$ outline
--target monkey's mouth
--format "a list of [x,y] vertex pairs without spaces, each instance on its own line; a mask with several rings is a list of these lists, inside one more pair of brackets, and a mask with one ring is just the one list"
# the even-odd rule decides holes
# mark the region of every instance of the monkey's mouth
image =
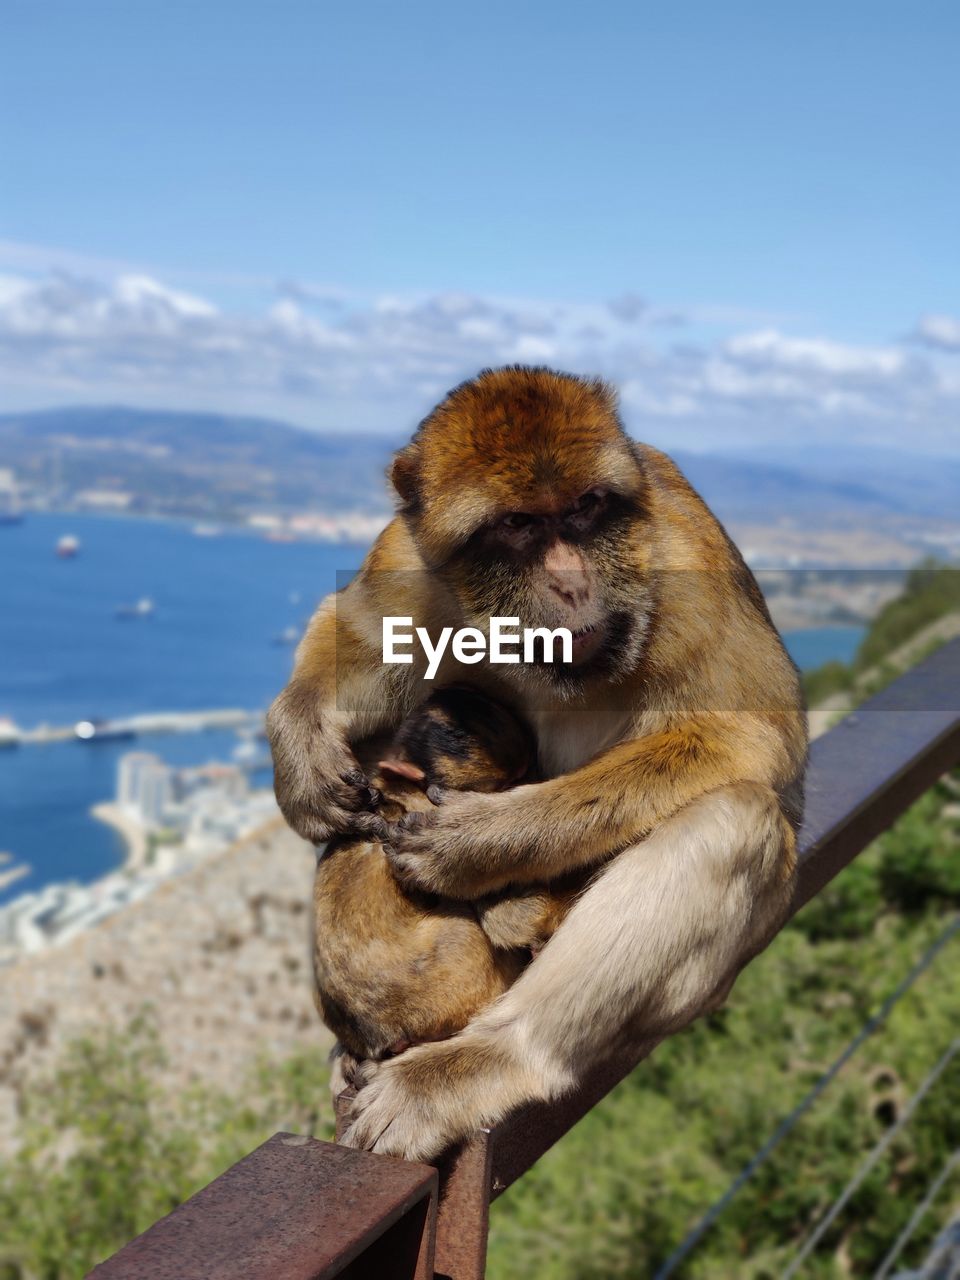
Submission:
[[587,661],[595,655],[603,645],[607,635],[607,627],[605,623],[597,623],[572,633],[572,658],[574,664],[579,664]]

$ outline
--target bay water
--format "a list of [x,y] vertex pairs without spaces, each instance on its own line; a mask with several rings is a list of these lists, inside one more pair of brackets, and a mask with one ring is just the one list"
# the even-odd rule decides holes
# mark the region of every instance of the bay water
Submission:
[[[294,653],[288,635],[299,634],[317,602],[337,585],[337,575],[357,569],[365,548],[304,542],[274,543],[241,531],[200,538],[186,522],[32,513],[19,525],[0,527],[0,717],[9,716],[23,728],[152,712],[236,707],[262,711],[286,682]],[[132,749],[153,751],[175,765],[230,759],[239,739],[228,731],[137,737],[136,741],[65,742],[0,749],[0,850],[31,866],[31,873],[0,892],[0,902],[55,880],[91,881],[117,866],[125,853],[118,835],[89,815],[90,806],[114,796],[118,756]],[[807,669],[834,658],[849,661],[863,633],[858,628],[828,627],[784,636],[797,664]],[[147,597],[154,603],[152,615],[120,618],[116,611]],[[76,558],[62,559],[54,552],[59,537],[77,536],[81,546]]]

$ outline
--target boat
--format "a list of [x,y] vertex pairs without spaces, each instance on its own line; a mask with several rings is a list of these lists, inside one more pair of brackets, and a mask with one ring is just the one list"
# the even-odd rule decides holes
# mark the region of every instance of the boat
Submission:
[[127,604],[119,605],[115,611],[115,617],[119,620],[138,619],[152,616],[155,611],[154,602],[148,597],[143,597],[133,604]]
[[259,772],[270,768],[272,762],[269,751],[265,752],[253,738],[248,738],[237,746],[232,753],[232,758],[236,765],[248,772]]
[[55,549],[58,557],[65,559],[74,558],[78,553],[81,545],[79,539],[73,535],[65,535],[58,539]]
[[24,518],[18,490],[12,471],[5,468],[0,470],[0,526],[8,526],[20,524]]
[[19,727],[10,717],[4,716],[0,716],[0,749],[7,748],[11,748],[19,745],[21,738],[21,731]]
[[125,724],[102,719],[80,721],[75,725],[74,732],[76,738],[81,741],[111,741],[132,739],[136,736],[134,730]]
[[219,525],[213,523],[201,522],[194,525],[192,529],[193,536],[203,538],[210,538],[221,537],[223,530]]

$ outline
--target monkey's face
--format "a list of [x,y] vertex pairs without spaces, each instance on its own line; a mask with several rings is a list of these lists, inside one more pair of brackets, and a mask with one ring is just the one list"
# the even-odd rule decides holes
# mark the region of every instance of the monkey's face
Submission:
[[451,686],[436,691],[400,725],[386,759],[380,761],[380,769],[386,774],[407,779],[426,789],[433,784],[459,790],[495,791],[513,785],[528,772],[535,755],[535,744],[531,732],[515,713],[495,700],[468,686]]
[[515,368],[489,372],[455,390],[421,426],[413,443],[396,457],[391,477],[405,504],[404,510],[425,561],[452,588],[467,624],[486,630],[490,616],[519,617],[521,628],[568,628],[573,635],[572,663],[506,665],[499,670],[509,678],[544,680],[575,690],[591,677],[623,675],[636,665],[643,643],[645,574],[647,559],[644,474],[616,415],[612,393],[604,385],[542,370]]

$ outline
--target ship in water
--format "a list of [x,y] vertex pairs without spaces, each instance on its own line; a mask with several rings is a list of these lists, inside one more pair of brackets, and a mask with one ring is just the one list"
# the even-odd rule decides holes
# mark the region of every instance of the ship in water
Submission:
[[155,613],[155,606],[153,600],[148,597],[143,597],[133,604],[120,604],[115,611],[115,617],[119,620],[132,620],[150,617]]
[[5,468],[0,468],[0,526],[15,525],[22,522],[23,514],[18,488],[12,471]]
[[63,559],[68,559],[73,558],[79,553],[81,544],[79,540],[76,536],[68,534],[59,538],[56,544],[55,549],[57,556]]
[[77,740],[88,742],[127,740],[135,737],[135,731],[130,725],[121,721],[112,721],[105,719],[92,719],[78,722],[74,728],[74,734]]

